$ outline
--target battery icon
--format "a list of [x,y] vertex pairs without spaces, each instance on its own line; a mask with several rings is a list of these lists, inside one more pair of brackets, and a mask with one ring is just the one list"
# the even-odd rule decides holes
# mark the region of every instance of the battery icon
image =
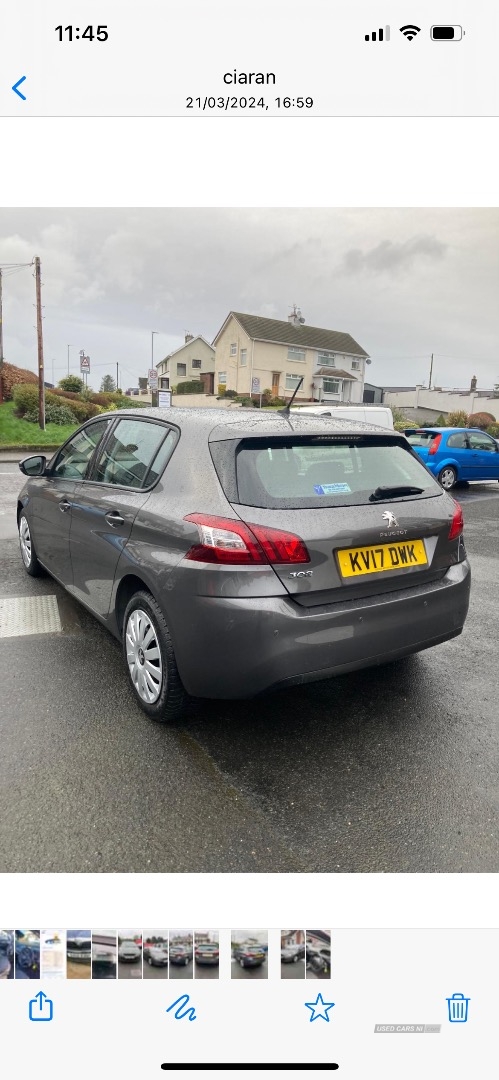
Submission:
[[430,32],[432,40],[437,40],[452,41],[461,40],[463,36],[463,31],[461,25],[433,25]]

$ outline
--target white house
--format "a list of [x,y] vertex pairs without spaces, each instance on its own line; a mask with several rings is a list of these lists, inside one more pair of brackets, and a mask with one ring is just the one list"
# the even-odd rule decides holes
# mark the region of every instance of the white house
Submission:
[[184,344],[157,363],[158,389],[170,389],[182,382],[196,380],[203,382],[205,386],[205,393],[214,394],[215,349],[201,334],[196,336],[186,333]]
[[329,401],[362,403],[366,364],[371,363],[368,354],[349,334],[306,325],[299,309],[295,306],[287,321],[277,320],[231,311],[214,339],[215,353],[215,389],[235,390],[239,394],[259,393],[271,388],[274,397],[290,398],[302,375],[303,383],[297,395],[297,401]]

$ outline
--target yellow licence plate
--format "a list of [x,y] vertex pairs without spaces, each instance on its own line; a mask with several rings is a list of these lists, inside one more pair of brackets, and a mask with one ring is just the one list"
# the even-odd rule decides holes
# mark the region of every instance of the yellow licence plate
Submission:
[[342,577],[355,577],[378,572],[392,570],[400,570],[413,566],[427,565],[428,561],[424,544],[422,540],[416,540],[401,543],[385,544],[360,548],[344,549],[336,552]]

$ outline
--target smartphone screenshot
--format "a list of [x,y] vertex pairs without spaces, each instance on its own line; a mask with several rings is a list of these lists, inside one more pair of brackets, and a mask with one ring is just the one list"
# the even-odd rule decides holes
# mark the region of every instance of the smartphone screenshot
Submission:
[[337,1075],[348,1080],[465,1080],[494,1074],[499,889],[497,638],[499,470],[499,270],[497,10],[489,1],[417,4],[281,0],[85,1],[27,0],[0,15],[0,1059],[6,1077],[222,1080]]

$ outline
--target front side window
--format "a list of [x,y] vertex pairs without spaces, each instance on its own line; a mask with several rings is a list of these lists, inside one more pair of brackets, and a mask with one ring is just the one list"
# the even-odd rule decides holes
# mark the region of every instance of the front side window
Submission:
[[186,365],[185,363],[177,363],[176,367],[177,369],[177,376],[180,377],[184,376],[187,374]]
[[98,461],[93,479],[98,482],[133,488],[141,488],[147,479],[147,486],[155,481],[150,478],[149,470],[154,465],[156,456],[168,434],[168,429],[159,424],[133,419],[123,419],[117,424]]
[[492,438],[485,434],[471,433],[468,433],[469,446],[473,450],[482,450],[496,453],[496,444]]
[[106,419],[92,423],[76,434],[61,450],[52,471],[53,477],[61,477],[78,480],[84,479],[90,461],[110,421]]
[[293,347],[288,347],[288,359],[294,361],[304,362],[306,358],[305,350],[299,348]]

